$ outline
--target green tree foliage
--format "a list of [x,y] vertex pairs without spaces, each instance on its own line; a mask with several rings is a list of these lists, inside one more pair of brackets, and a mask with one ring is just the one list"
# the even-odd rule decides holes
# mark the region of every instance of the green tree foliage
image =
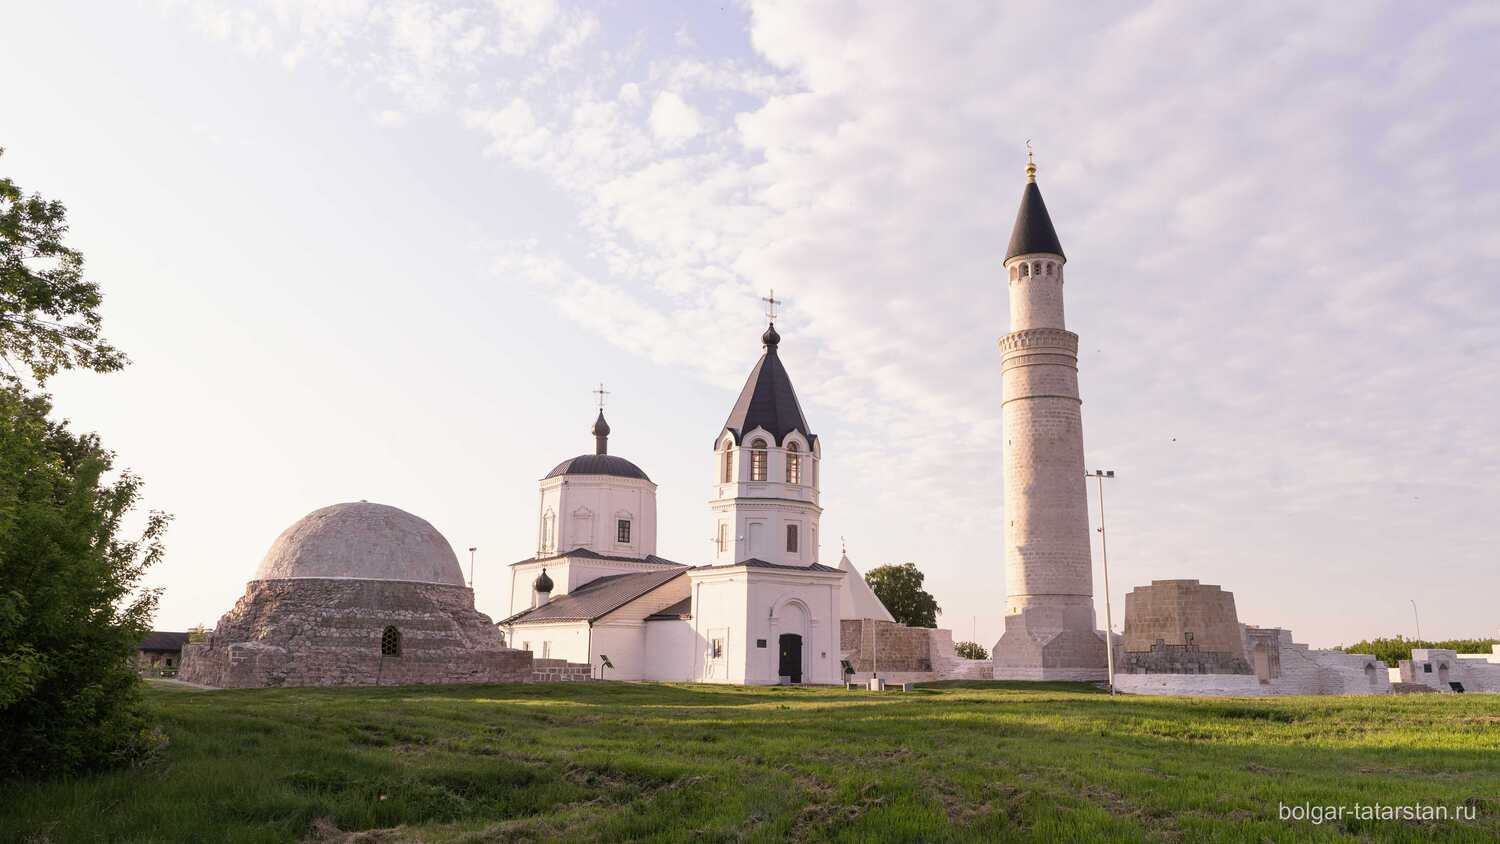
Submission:
[[936,616],[940,608],[932,595],[921,588],[925,577],[912,562],[901,564],[889,564],[876,567],[864,575],[867,583],[898,623],[912,627],[936,628]]
[[968,641],[955,642],[954,648],[956,655],[964,659],[983,660],[989,659],[989,654],[986,648],[976,642]]
[[15,365],[25,366],[38,384],[61,369],[118,370],[127,359],[100,338],[99,288],[82,278],[83,256],[60,241],[67,228],[62,204],[26,195],[9,178],[0,178],[0,358],[6,365],[0,372],[0,726],[0,781],[22,775],[36,777],[96,769],[139,757],[159,741],[144,719],[132,659],[155,610],[157,591],[138,589],[142,575],[163,553],[161,538],[169,518],[158,511],[147,514],[138,539],[125,539],[122,524],[138,501],[142,481],[130,472],[112,473],[113,456],[94,434],[77,435],[47,417],[52,410],[48,397],[29,393]]
[[102,372],[120,369],[128,359],[100,337],[101,319],[97,310],[103,298],[97,285],[83,279],[83,256],[61,242],[67,228],[64,205],[35,195],[27,196],[10,178],[0,177],[0,357],[14,375],[17,361],[27,367],[39,384],[61,369],[84,368]]
[[1454,650],[1456,653],[1485,654],[1491,653],[1493,645],[1500,644],[1500,639],[1466,639],[1435,641],[1408,639],[1398,635],[1394,637],[1364,640],[1345,646],[1341,645],[1336,649],[1351,653],[1357,653],[1373,655],[1385,662],[1388,666],[1397,667],[1400,660],[1410,660],[1413,648],[1440,649]]
[[155,741],[140,712],[138,680],[131,665],[138,643],[148,631],[158,592],[138,589],[141,576],[163,553],[161,538],[169,518],[158,511],[148,514],[138,539],[122,538],[122,521],[137,502],[142,482],[127,470],[105,479],[114,459],[93,434],[75,435],[46,417],[51,408],[45,397],[29,396],[13,380],[0,391],[0,724],[0,780],[23,773],[33,776],[94,769],[134,758]]

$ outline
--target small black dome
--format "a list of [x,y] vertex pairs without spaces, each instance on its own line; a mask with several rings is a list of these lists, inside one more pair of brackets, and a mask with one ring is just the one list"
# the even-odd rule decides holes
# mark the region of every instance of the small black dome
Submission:
[[544,569],[540,575],[534,582],[533,586],[535,591],[545,593],[549,593],[553,589],[554,583]]
[[597,437],[609,435],[611,431],[610,427],[606,421],[601,409],[592,429],[593,435]]
[[601,475],[650,480],[644,471],[630,461],[614,455],[600,454],[586,454],[566,460],[556,466],[545,478],[549,478],[567,475]]
[[774,323],[771,323],[763,334],[761,338],[765,346],[769,348],[774,348],[779,344],[780,336],[776,331],[774,327]]

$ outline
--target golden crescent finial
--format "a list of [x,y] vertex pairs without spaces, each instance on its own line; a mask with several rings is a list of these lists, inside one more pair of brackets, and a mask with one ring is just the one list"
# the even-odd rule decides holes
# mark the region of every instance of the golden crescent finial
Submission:
[[1034,163],[1031,139],[1026,139],[1027,155],[1027,164],[1026,171],[1028,183],[1034,183],[1036,179],[1036,166]]

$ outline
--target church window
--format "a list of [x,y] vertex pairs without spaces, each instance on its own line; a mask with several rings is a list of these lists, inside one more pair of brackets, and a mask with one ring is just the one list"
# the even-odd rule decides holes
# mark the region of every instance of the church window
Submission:
[[542,651],[541,658],[545,659],[550,658],[550,641],[544,641],[542,644]]
[[398,628],[394,626],[387,626],[382,633],[381,642],[381,656],[401,657],[402,645],[402,636]]
[[617,521],[617,543],[622,544],[630,544],[631,540],[631,522],[627,519],[621,519]]
[[816,458],[811,460],[811,483],[815,488],[818,484],[818,462]]
[[787,456],[786,479],[787,484],[801,485],[801,458],[799,452],[799,445],[795,442],[791,442],[786,446]]
[[709,657],[712,659],[719,659],[723,657],[724,653],[724,639],[716,637],[711,640]]
[[788,553],[797,553],[798,549],[798,526],[794,524],[786,525],[786,549]]
[[733,450],[730,444],[726,442],[723,449],[722,472],[722,483],[730,483],[732,479],[733,459]]
[[1029,265],[1024,263],[1020,265],[1021,274],[1022,277],[1029,277]]
[[728,524],[721,522],[718,527],[718,531],[717,542],[718,550],[721,554],[727,550],[728,530]]
[[751,481],[767,481],[767,449],[766,442],[760,438],[751,442]]

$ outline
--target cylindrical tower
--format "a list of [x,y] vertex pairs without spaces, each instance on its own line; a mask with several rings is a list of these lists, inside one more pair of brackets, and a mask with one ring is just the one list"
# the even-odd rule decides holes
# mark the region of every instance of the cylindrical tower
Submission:
[[1103,642],[1094,629],[1091,555],[1077,369],[1078,337],[1065,328],[1063,290],[1065,257],[1035,179],[1036,166],[1028,160],[1026,184],[1004,264],[1007,273],[1012,331],[1001,338],[1004,507],[1003,527],[1007,589],[1005,637],[996,645],[996,676],[1071,679],[1092,679],[1095,658],[1101,672],[1105,661]]

